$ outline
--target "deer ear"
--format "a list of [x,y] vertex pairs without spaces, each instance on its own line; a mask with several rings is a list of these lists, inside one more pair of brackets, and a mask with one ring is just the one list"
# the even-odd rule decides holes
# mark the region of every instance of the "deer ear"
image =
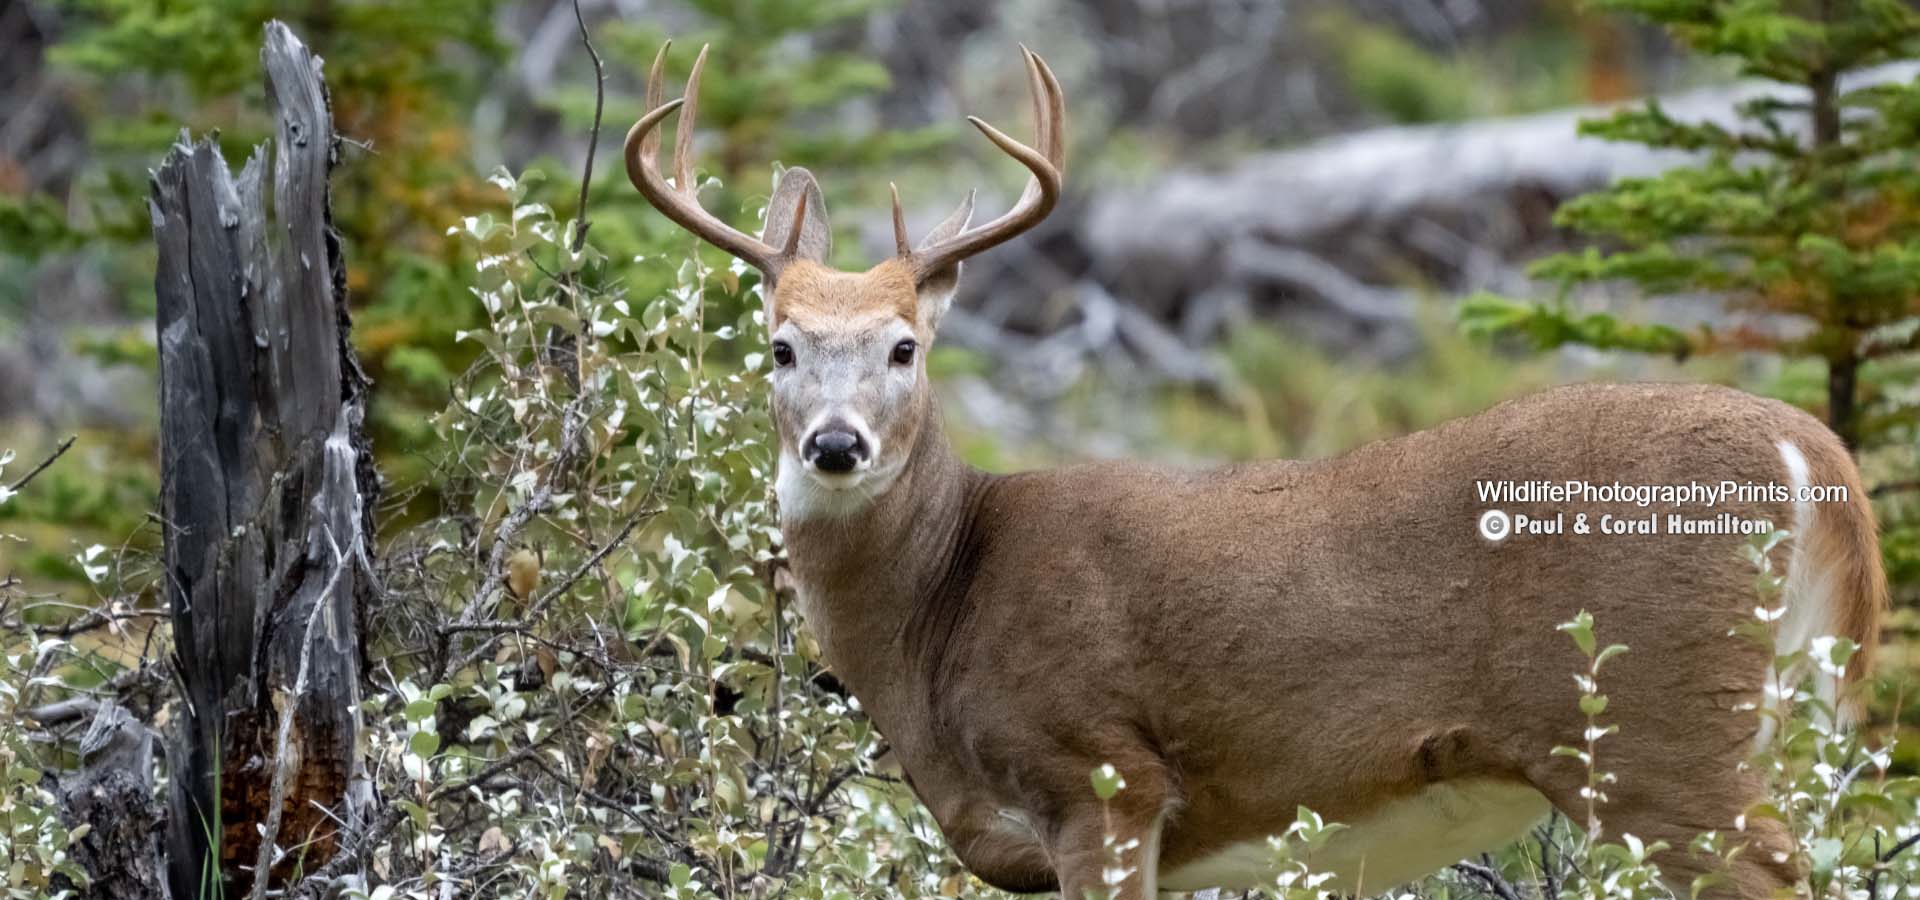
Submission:
[[[957,289],[961,265],[957,260],[953,265],[928,273],[920,279],[917,289],[922,314],[931,325],[936,325],[946,312]],[[975,206],[975,192],[970,191],[960,206],[928,234],[918,246],[922,249],[950,240],[964,230],[970,222]]]
[[784,250],[792,239],[798,203],[806,203],[806,211],[801,223],[795,258],[823,264],[831,252],[831,231],[823,196],[814,177],[805,168],[795,167],[785,170],[769,200],[761,241],[778,250]]

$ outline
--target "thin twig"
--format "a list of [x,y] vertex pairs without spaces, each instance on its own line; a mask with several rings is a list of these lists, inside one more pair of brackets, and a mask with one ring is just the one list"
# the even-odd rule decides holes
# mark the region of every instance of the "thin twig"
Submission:
[[1560,819],[1557,811],[1550,814],[1549,820],[1540,837],[1539,846],[1542,877],[1542,897],[1551,900],[1560,896],[1559,868],[1553,861],[1553,851],[1555,847],[1552,837],[1553,826]]
[[1866,895],[1868,900],[1878,900],[1878,891],[1881,877],[1895,857],[1920,843],[1920,833],[1916,833],[1899,842],[1878,857],[1869,878]]
[[1467,875],[1482,883],[1502,900],[1521,900],[1517,891],[1494,867],[1490,855],[1482,854],[1482,864],[1476,864],[1464,860],[1451,867],[1456,871]]
[[587,218],[589,195],[598,140],[600,134],[604,101],[605,74],[602,59],[593,43],[581,9],[580,0],[573,0],[572,4],[582,43],[590,56],[595,72],[596,101],[589,143],[581,181],[576,219],[576,226],[571,249],[576,255],[583,248],[587,231],[591,224]]
[[[494,635],[528,632],[550,602],[568,590],[626,540],[637,526],[663,510],[651,509],[634,515],[614,538],[605,543],[559,584],[545,592],[515,622],[493,623],[466,621],[451,623],[441,626],[443,640],[458,632],[476,632]],[[456,672],[474,664],[492,652],[493,642],[492,638],[479,643],[460,659],[446,666],[445,672]]]
[[[529,498],[506,517],[496,530],[492,549],[481,582],[455,622],[461,625],[471,625],[480,621],[483,614],[491,612],[494,599],[499,593],[504,580],[504,566],[512,540],[535,516],[545,510],[555,491],[552,478],[543,481]],[[562,412],[562,426],[555,466],[575,452],[585,425],[584,406],[593,395],[581,394],[570,400]],[[436,682],[449,671],[451,631],[442,631],[436,650],[440,665],[435,677]]]
[[[475,785],[483,783],[494,776],[523,763],[539,754],[552,742],[565,734],[566,729],[553,729],[527,744],[489,762],[483,766],[472,776],[462,780],[445,782],[429,794],[429,800],[436,800],[454,792],[468,789]],[[595,690],[585,693],[576,707],[583,710],[592,707],[613,691],[611,685],[602,685]]]
[[[572,790],[599,806],[629,819],[663,839],[667,836],[659,832],[655,825],[633,809],[634,804],[599,793],[560,772],[538,754],[531,754],[523,760],[541,770],[556,781],[564,783]],[[660,884],[669,883],[669,867],[667,863],[645,857],[627,857],[625,864],[641,877]]]
[[74,697],[25,710],[22,715],[25,719],[43,726],[50,726],[86,718],[91,718],[98,709],[100,702],[91,696]]
[[[389,806],[385,815],[358,833],[356,840],[343,841],[342,847],[327,863],[305,878],[286,896],[303,898],[325,896],[336,881],[371,855],[393,830],[409,818],[399,806]],[[503,772],[537,757],[551,742],[565,733],[565,729],[553,729],[527,745],[489,763],[469,777],[445,782],[427,794],[420,804],[429,806],[451,794],[484,784]],[[578,709],[588,708],[604,699],[611,691],[611,686],[603,686],[582,696]]]
[[558,584],[538,597],[519,619],[510,621],[486,622],[471,622],[459,621],[446,623],[439,627],[442,633],[449,634],[457,632],[510,632],[531,628],[539,613],[554,599],[569,590],[624,542],[641,523],[662,512],[665,508],[652,508],[631,516],[615,536],[603,544],[587,559]]
[[[87,610],[83,615],[53,627],[42,627],[22,622],[0,620],[0,629],[23,631],[42,636],[50,636],[65,639],[101,628],[114,629],[121,622],[164,616],[164,611],[133,609],[122,611],[113,610],[110,605],[106,608],[95,608]],[[0,583],[0,587],[8,587],[17,582],[10,579]],[[44,608],[50,604],[40,604],[35,608]],[[73,604],[59,604],[73,609]]]
[[1896,493],[1920,491],[1920,479],[1911,479],[1887,482],[1876,485],[1869,490],[1870,497],[1877,498],[1891,495]]
[[63,455],[75,442],[78,436],[69,436],[45,459],[19,479],[9,486],[9,492],[18,493],[23,489],[37,476]]

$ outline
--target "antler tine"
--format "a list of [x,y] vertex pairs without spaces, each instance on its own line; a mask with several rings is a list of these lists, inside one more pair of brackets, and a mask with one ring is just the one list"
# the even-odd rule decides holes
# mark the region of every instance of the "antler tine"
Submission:
[[690,195],[695,194],[697,185],[694,178],[692,162],[692,141],[696,126],[696,114],[699,83],[711,45],[703,45],[689,73],[684,93],[687,102],[681,110],[674,150],[674,172],[675,186],[681,191]]
[[[651,109],[634,124],[625,141],[625,162],[630,181],[657,210],[690,232],[755,267],[772,279],[793,256],[780,252],[761,241],[735,229],[701,207],[691,162],[697,88],[708,50],[704,46],[691,71],[685,96],[663,103],[662,77],[669,43],[662,46],[650,71],[646,98]],[[669,185],[658,168],[659,124],[676,109],[682,111],[674,152],[675,183]]]
[[1033,175],[1011,210],[987,223],[965,231],[950,240],[908,254],[903,229],[896,216],[896,239],[904,255],[911,261],[917,279],[947,268],[962,260],[1004,242],[1033,227],[1046,217],[1057,203],[1063,181],[1065,116],[1063,94],[1052,72],[1038,55],[1022,47],[1032,99],[1037,149],[1018,142],[976,116],[967,119],[1004,152],[1028,168]]
[[[673,41],[669,39],[664,41],[649,69],[645,98],[646,106],[649,111],[659,110],[665,103],[663,79],[665,63]],[[650,130],[646,135],[641,149],[646,158],[651,159],[656,156],[659,142],[658,132]]]
[[[797,258],[806,220],[808,204],[808,198],[803,194],[796,204],[791,228],[779,257],[783,264]],[[768,213],[769,217],[775,212],[769,208]]]
[[[1027,54],[1031,61],[1033,73],[1039,81],[1033,88],[1036,122],[1044,118],[1049,124],[1046,138],[1039,141],[1039,148],[1062,177],[1065,173],[1065,104],[1063,91],[1055,75],[1038,55],[1029,50]],[[1045,100],[1044,117],[1041,105],[1041,96],[1044,92]]]
[[897,252],[900,257],[909,257],[912,252],[910,240],[908,236],[901,202],[896,183],[889,182],[892,204],[892,216]]
[[1039,56],[1023,45],[1022,50],[1028,71],[1033,123],[1035,138],[1034,147],[1042,153],[1058,172],[1064,175],[1064,149],[1058,124],[1064,121],[1064,104],[1058,83]]

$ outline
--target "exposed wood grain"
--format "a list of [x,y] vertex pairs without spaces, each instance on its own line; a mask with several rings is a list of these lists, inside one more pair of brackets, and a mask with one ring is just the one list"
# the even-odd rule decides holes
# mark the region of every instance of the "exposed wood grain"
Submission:
[[[233,177],[213,140],[178,142],[152,180],[152,212],[159,259],[156,281],[161,382],[162,511],[166,526],[165,559],[179,675],[189,707],[168,747],[173,789],[169,827],[169,876],[175,896],[195,896],[216,876],[232,897],[250,888],[261,847],[263,830],[282,847],[299,844],[307,868],[323,863],[334,850],[336,821],[356,822],[368,801],[355,749],[360,665],[359,614],[371,589],[366,563],[378,484],[362,429],[368,385],[351,351],[341,248],[330,218],[328,177],[337,147],[319,60],[283,24],[269,23],[261,56],[276,133]],[[274,758],[276,724],[291,703],[288,751]],[[276,884],[290,866],[275,866]]]

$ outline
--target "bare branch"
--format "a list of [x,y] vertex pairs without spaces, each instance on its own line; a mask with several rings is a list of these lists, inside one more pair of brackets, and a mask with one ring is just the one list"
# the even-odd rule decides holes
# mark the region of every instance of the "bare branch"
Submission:
[[594,114],[581,181],[576,219],[576,227],[570,250],[577,254],[583,248],[587,232],[591,224],[587,217],[590,190],[598,139],[600,134],[605,95],[605,73],[602,59],[594,45],[581,9],[580,0],[573,0],[572,7],[582,42],[593,64],[595,75],[595,103]]
[[75,443],[77,436],[69,436],[47,457],[32,469],[8,487],[9,493],[17,493],[24,489],[31,481],[67,452],[70,447]]
[[1494,866],[1490,855],[1483,853],[1479,864],[1463,860],[1451,867],[1456,871],[1466,875],[1479,882],[1502,900],[1522,900],[1519,893]]
[[1872,487],[1869,491],[1869,495],[1874,498],[1878,498],[1908,492],[1920,491],[1920,479],[1907,479],[1880,483]]
[[1878,856],[1868,881],[1866,893],[1867,900],[1878,900],[1881,877],[1888,869],[1893,859],[1908,850],[1920,844],[1920,833],[1915,833],[1902,840]]

